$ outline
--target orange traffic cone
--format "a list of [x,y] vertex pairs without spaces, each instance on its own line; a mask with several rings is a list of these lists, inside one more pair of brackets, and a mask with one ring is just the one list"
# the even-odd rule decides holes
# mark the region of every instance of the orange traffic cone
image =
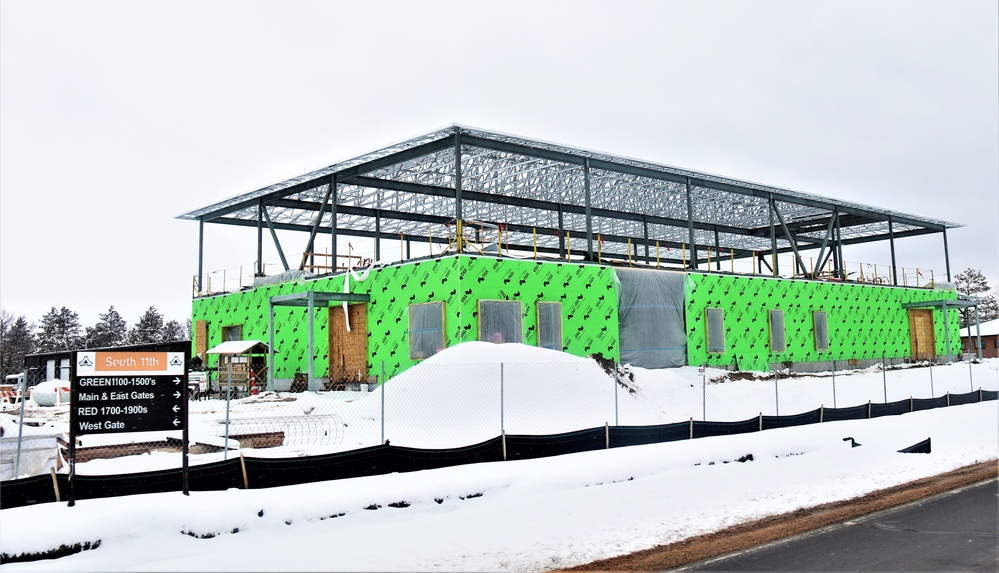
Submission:
[[250,373],[250,385],[251,395],[258,395],[259,391],[255,375],[255,372],[251,370]]

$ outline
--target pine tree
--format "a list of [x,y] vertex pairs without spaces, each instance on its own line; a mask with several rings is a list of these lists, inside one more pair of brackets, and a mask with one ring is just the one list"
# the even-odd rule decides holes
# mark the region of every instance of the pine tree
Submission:
[[42,352],[50,352],[77,349],[81,344],[81,325],[79,321],[78,314],[64,307],[58,310],[52,306],[50,311],[43,316],[37,334],[37,351]]
[[[995,295],[990,292],[992,290],[986,278],[979,270],[969,268],[954,276],[954,283],[959,293],[979,298],[978,311],[978,316],[980,323],[999,318],[999,305]],[[975,309],[971,308],[960,309],[961,324],[962,328],[975,323]]]
[[35,348],[35,338],[33,333],[34,325],[30,324],[23,315],[15,317],[6,310],[0,310],[0,375],[6,376],[23,370],[25,356],[34,352]]
[[128,336],[128,344],[142,344],[155,343],[164,341],[164,318],[154,306],[150,306],[131,330]]
[[169,342],[188,340],[188,333],[184,330],[184,326],[176,320],[169,320],[164,324],[163,331],[162,342]]
[[99,315],[99,321],[92,327],[86,328],[86,348],[102,348],[120,346],[126,343],[128,332],[127,323],[114,308],[114,306],[110,306],[108,312]]

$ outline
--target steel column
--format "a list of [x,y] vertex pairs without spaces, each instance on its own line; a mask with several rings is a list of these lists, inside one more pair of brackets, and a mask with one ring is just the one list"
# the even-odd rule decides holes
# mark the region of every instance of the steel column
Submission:
[[896,286],[898,285],[896,264],[896,259],[893,226],[893,220],[891,216],[888,217],[890,252],[892,271],[892,284]]
[[336,272],[338,267],[337,262],[338,245],[337,228],[337,198],[338,184],[336,174],[330,176],[330,196],[329,200],[330,204],[331,220],[330,238],[331,240],[331,272]]
[[308,388],[311,392],[316,390],[314,379],[314,309],[315,311],[314,296],[315,292],[309,289],[307,297],[307,307],[308,317],[307,322],[308,334],[307,338],[308,344]]
[[274,391],[274,341],[275,337],[274,328],[274,304],[268,299],[269,314],[268,325],[268,343],[267,382],[266,391]]
[[695,241],[693,221],[693,203],[691,186],[689,177],[685,179],[687,211],[688,235],[688,244],[690,252],[690,258],[691,264],[690,268],[696,270],[697,266],[697,251]]
[[589,157],[584,160],[584,194],[585,216],[586,238],[586,246],[587,260],[594,260],[593,251],[592,212],[590,180]]
[[769,217],[769,224],[771,243],[772,262],[773,266],[772,271],[774,276],[779,275],[779,266],[777,256],[777,252],[776,233],[774,217],[774,200],[771,194],[768,193]]
[[949,257],[949,253],[946,228],[944,228],[942,232],[943,236],[944,250],[946,270],[947,281],[950,282],[951,280],[950,262]]
[[645,259],[648,263],[650,259],[649,240],[648,223],[648,219],[647,215],[643,215],[643,230],[645,249]]
[[263,201],[258,199],[257,210],[257,267],[255,276],[263,276],[262,246],[263,228]]
[[198,219],[199,225],[198,248],[198,275],[197,290],[200,297],[202,291],[203,279],[203,262],[204,240],[204,220],[200,218]]
[[375,227],[374,250],[374,261],[381,261],[381,250],[380,246],[381,238],[381,212],[379,208],[375,214]]
[[719,234],[716,226],[714,229],[714,234],[716,254],[716,269],[720,271],[721,269],[721,258],[720,247]]
[[463,214],[462,183],[461,144],[461,131],[455,133],[454,140],[455,168],[454,174],[455,192],[455,209],[456,229],[457,245],[458,253],[462,253],[463,245],[462,237],[458,234],[461,230]]
[[563,217],[563,207],[561,203],[558,204],[558,226],[559,248],[559,258],[565,258],[565,231]]

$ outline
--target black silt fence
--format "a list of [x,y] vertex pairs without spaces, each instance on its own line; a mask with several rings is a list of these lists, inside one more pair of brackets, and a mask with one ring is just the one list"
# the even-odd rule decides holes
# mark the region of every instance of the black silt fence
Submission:
[[873,418],[890,415],[897,415],[910,412],[911,408],[910,400],[908,399],[898,401],[889,403],[874,403],[870,404],[870,417]]
[[[825,409],[787,416],[760,416],[737,422],[715,422],[693,421],[653,426],[601,427],[559,434],[535,436],[523,435],[503,436],[465,447],[444,449],[422,449],[383,445],[352,451],[316,456],[288,458],[236,458],[225,461],[191,466],[189,470],[189,489],[193,491],[219,491],[231,488],[264,488],[400,472],[406,472],[503,460],[504,439],[508,459],[532,459],[616,447],[754,432],[765,429],[795,426],[823,421],[853,420],[904,413],[949,405],[953,406],[997,399],[997,391],[976,391],[930,399],[909,399],[887,404],[866,404],[854,407]],[[181,469],[175,469],[119,475],[76,476],[75,499],[82,499],[176,491],[181,491]],[[56,486],[63,501],[68,499],[68,475],[58,474],[54,485],[50,474],[0,482],[0,509],[56,501]]]
[[951,406],[975,403],[981,401],[980,393],[977,391],[961,394],[949,394],[949,403]]
[[693,438],[731,435],[759,431],[760,427],[760,417],[755,417],[744,421],[728,422],[693,421],[691,433]]
[[607,435],[604,427],[589,429],[547,436],[509,435],[505,436],[507,460],[530,459],[602,449],[606,448]]
[[999,391],[980,390],[982,397],[982,401],[986,401],[995,400],[999,399]]
[[826,408],[823,412],[823,422],[851,420],[864,419],[868,418],[869,404],[844,408]]
[[794,415],[784,416],[762,416],[762,430],[772,429],[819,423],[823,420],[821,408],[812,411]]
[[611,448],[684,440],[690,438],[690,422],[681,422],[669,424],[652,426],[613,426],[609,428],[609,444]]
[[[4,481],[0,485],[0,509],[52,502],[56,501],[56,495],[50,475],[38,475],[19,479],[15,479]],[[56,477],[64,499],[68,481],[66,474],[60,474]]]
[[912,398],[912,411],[918,411],[939,408],[947,406],[947,396],[943,396],[939,397],[926,399],[922,398]]

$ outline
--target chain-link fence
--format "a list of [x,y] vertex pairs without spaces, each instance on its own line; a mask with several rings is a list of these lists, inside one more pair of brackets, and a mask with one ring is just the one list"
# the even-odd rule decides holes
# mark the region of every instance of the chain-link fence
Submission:
[[[349,451],[385,444],[426,449],[458,448],[484,442],[502,435],[551,435],[607,426],[648,426],[693,421],[734,422],[761,416],[788,416],[824,407],[839,408],[964,393],[981,388],[994,392],[999,386],[995,360],[979,364],[875,366],[860,370],[835,369],[815,374],[730,372],[692,367],[649,370],[579,358],[562,362],[456,363],[425,362],[382,383],[380,377],[332,391],[320,378],[312,382],[319,391],[308,391],[309,381],[303,373],[269,391],[265,365],[233,362],[222,368],[190,372],[188,394],[189,461],[194,466],[238,457],[285,458]],[[28,398],[5,404],[2,414],[2,479],[68,471],[69,383],[44,379],[44,372],[24,372]],[[112,475],[180,467],[181,463],[181,431],[128,432],[77,435],[75,452],[77,475]]]

